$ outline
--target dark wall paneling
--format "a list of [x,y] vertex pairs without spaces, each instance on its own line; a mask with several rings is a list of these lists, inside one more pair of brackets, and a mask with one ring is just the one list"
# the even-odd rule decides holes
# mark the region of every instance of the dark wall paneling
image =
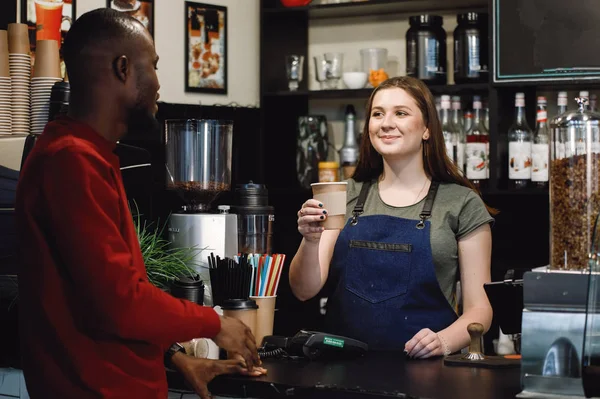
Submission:
[[[0,326],[3,326],[2,331],[2,340],[0,340],[0,367],[6,367],[21,368],[21,360],[19,347],[20,343],[18,325],[18,302],[13,298],[0,296]],[[0,281],[0,284],[17,284],[16,281],[9,282],[7,277],[4,281]]]
[[6,30],[8,24],[16,22],[17,12],[17,0],[2,0],[0,3],[0,30]]
[[307,52],[308,44],[308,15],[306,11],[299,10],[285,13],[261,13],[261,89],[262,93],[284,90],[288,88],[285,64],[285,56],[295,54],[304,56],[303,79],[300,83],[299,90],[307,90],[308,66]]
[[298,116],[308,114],[308,97],[304,95],[297,96],[271,97],[264,94],[288,90],[285,62],[285,55],[297,54],[305,57],[303,68],[303,79],[299,86],[300,91],[307,89],[308,67],[307,51],[308,47],[308,13],[306,9],[285,10],[285,12],[266,12],[267,9],[283,9],[279,0],[261,0],[261,29],[260,80],[263,135],[261,137],[262,162],[265,181],[269,190],[270,204],[274,206],[276,215],[273,248],[275,252],[286,254],[286,264],[282,272],[278,293],[274,332],[283,335],[294,335],[301,327],[316,327],[315,315],[318,315],[319,298],[300,303],[291,293],[288,282],[288,274],[289,264],[301,241],[301,235],[297,232],[296,212],[310,195],[310,190],[300,189],[296,175],[296,141]]
[[275,252],[287,254],[286,266],[283,270],[278,292],[277,307],[283,311],[277,313],[275,321],[275,330],[280,334],[293,335],[298,329],[311,325],[314,321],[314,315],[318,315],[318,298],[305,302],[299,302],[291,293],[288,282],[288,274],[289,264],[301,241],[301,236],[297,230],[297,212],[301,206],[311,195],[310,190],[300,188],[296,175],[296,155],[297,120],[299,115],[305,115],[309,112],[305,96],[290,96],[283,98],[263,98],[263,106],[270,111],[265,112],[263,120],[264,125],[263,160],[265,167],[265,179],[269,192],[270,205],[274,206],[276,215],[273,247]]

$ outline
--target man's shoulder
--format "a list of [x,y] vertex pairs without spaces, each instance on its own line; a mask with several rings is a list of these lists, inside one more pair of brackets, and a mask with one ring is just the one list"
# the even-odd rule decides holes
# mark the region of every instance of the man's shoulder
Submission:
[[38,151],[39,155],[52,157],[54,156],[77,157],[82,155],[94,159],[102,159],[101,155],[95,147],[87,140],[75,134],[76,125],[70,125],[67,123],[56,123],[50,122],[34,148]]

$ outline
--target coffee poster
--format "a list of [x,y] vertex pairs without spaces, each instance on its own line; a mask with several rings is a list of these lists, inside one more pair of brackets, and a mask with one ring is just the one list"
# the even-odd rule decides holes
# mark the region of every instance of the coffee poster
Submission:
[[187,1],[185,5],[185,80],[185,91],[221,94],[227,94],[227,7],[191,2]]
[[107,0],[107,7],[126,13],[135,18],[143,24],[154,38],[154,0]]

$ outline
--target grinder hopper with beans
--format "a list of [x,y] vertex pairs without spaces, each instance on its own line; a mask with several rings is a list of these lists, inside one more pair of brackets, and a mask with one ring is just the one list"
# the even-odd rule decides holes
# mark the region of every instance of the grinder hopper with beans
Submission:
[[197,270],[205,286],[204,295],[204,305],[213,306],[208,265],[208,258],[211,253],[222,258],[233,258],[238,252],[238,240],[237,215],[229,213],[229,205],[220,205],[215,212],[211,204],[221,193],[230,190],[231,180],[233,122],[225,120],[174,119],[165,121],[165,132],[167,189],[177,192],[182,200],[183,206],[179,211],[171,214],[169,222],[169,240],[176,247],[194,248],[196,255],[189,265]]

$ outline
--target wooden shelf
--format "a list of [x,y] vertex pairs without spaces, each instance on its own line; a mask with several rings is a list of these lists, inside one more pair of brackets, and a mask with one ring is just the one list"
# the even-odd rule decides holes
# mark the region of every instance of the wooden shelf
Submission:
[[510,89],[513,88],[518,89],[524,87],[534,87],[539,90],[571,90],[600,89],[600,77],[595,77],[597,78],[584,80],[580,79],[556,80],[530,81],[524,82],[494,82],[492,86],[499,89],[504,88]]
[[539,189],[533,188],[515,189],[493,188],[491,189],[486,189],[482,190],[482,195],[485,196],[548,196],[549,194],[548,189]]
[[271,14],[301,12],[308,12],[310,18],[317,19],[351,17],[361,17],[373,15],[378,15],[411,12],[444,11],[459,11],[463,10],[476,11],[487,11],[487,0],[362,0],[342,3],[328,4],[317,4],[300,7],[286,7],[282,6],[264,9],[265,14]]
[[[315,90],[309,91],[305,90],[293,91],[280,91],[263,93],[267,97],[291,97],[306,96],[312,99],[336,99],[359,98],[368,98],[373,89],[371,88],[351,90],[353,89],[330,90]],[[490,88],[489,83],[475,83],[471,84],[437,85],[428,85],[433,94],[448,94],[450,95],[464,93],[486,93]]]

